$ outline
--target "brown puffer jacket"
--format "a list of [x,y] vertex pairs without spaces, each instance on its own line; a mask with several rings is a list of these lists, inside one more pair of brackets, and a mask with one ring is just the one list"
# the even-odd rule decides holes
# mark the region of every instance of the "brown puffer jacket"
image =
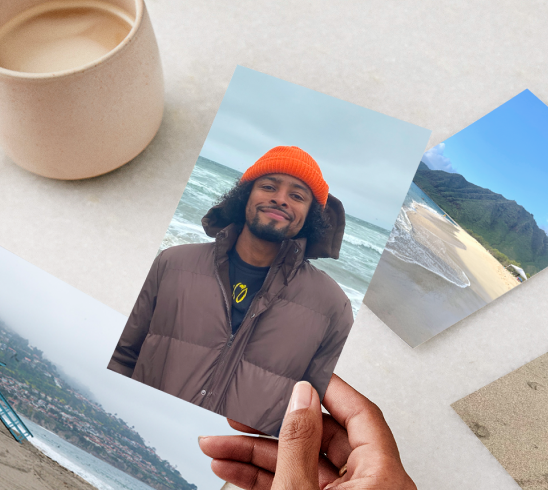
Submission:
[[306,257],[332,256],[337,258],[344,231],[344,211],[339,201],[330,196],[327,207],[332,223],[332,230],[321,243],[306,244],[306,239],[285,240],[263,284],[235,335],[230,330],[231,303],[227,252],[233,248],[239,233],[239,228],[222,222],[218,206],[211,209],[202,222],[207,233],[216,236],[215,243],[182,245],[163,250],[154,262],[110,362],[107,368],[269,434],[277,435],[294,385],[299,380],[310,381],[322,398],[353,321],[350,302],[337,283],[326,274],[310,264]]

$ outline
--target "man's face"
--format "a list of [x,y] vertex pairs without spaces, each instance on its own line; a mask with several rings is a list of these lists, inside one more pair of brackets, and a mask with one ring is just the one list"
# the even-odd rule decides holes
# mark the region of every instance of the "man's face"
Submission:
[[284,174],[268,174],[257,179],[254,183],[246,207],[246,223],[250,231],[259,238],[273,242],[280,242],[287,238],[291,238],[298,234],[304,224],[313,199],[313,195],[308,186],[297,178]]

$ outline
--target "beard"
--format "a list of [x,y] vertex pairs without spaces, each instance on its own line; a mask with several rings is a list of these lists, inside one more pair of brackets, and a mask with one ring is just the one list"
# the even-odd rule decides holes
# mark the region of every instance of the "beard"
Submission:
[[286,227],[280,228],[276,228],[275,223],[277,222],[273,221],[267,224],[263,224],[259,222],[259,217],[257,214],[252,221],[247,223],[249,230],[252,234],[258,238],[266,241],[275,243],[279,243],[288,238],[286,234],[289,226],[289,222]]

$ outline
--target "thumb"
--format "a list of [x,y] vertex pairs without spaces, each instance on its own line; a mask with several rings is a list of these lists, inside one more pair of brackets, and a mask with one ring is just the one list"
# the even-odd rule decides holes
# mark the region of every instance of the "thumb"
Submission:
[[322,431],[322,413],[318,394],[308,382],[302,381],[294,386],[292,396],[282,426],[279,439],[277,463],[272,490],[318,490],[319,486],[318,475],[318,461],[321,443]]

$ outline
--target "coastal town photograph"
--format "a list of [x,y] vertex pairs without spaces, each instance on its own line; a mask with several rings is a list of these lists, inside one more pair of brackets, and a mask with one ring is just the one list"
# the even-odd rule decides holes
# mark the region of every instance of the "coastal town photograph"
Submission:
[[11,408],[23,424],[19,429],[30,433],[26,440],[16,441],[19,434],[17,427],[10,432],[5,414],[0,425],[0,490],[69,488],[79,490],[175,490],[220,489],[224,484],[210,469],[210,459],[198,450],[198,436],[212,434],[235,434],[224,418],[107,370],[106,365],[127,318],[123,315],[4,249],[0,247],[0,416]]
[[365,297],[364,302],[383,322],[412,347],[416,347],[534,276],[548,266],[548,209],[546,197],[546,183],[548,179],[548,107],[530,91],[525,90],[481,119],[425,153],[413,180]]
[[[0,392],[20,416],[55,434],[68,442],[153,488],[160,490],[180,489],[193,490],[197,488],[182,478],[179,472],[166,461],[159,458],[153,449],[147,446],[141,436],[121,419],[105,411],[101,405],[82,394],[66,382],[53,364],[43,357],[43,353],[38,349],[29,345],[28,341],[10,330],[0,322],[0,363],[5,364],[0,370]],[[139,481],[132,481],[133,487],[137,489]]]

